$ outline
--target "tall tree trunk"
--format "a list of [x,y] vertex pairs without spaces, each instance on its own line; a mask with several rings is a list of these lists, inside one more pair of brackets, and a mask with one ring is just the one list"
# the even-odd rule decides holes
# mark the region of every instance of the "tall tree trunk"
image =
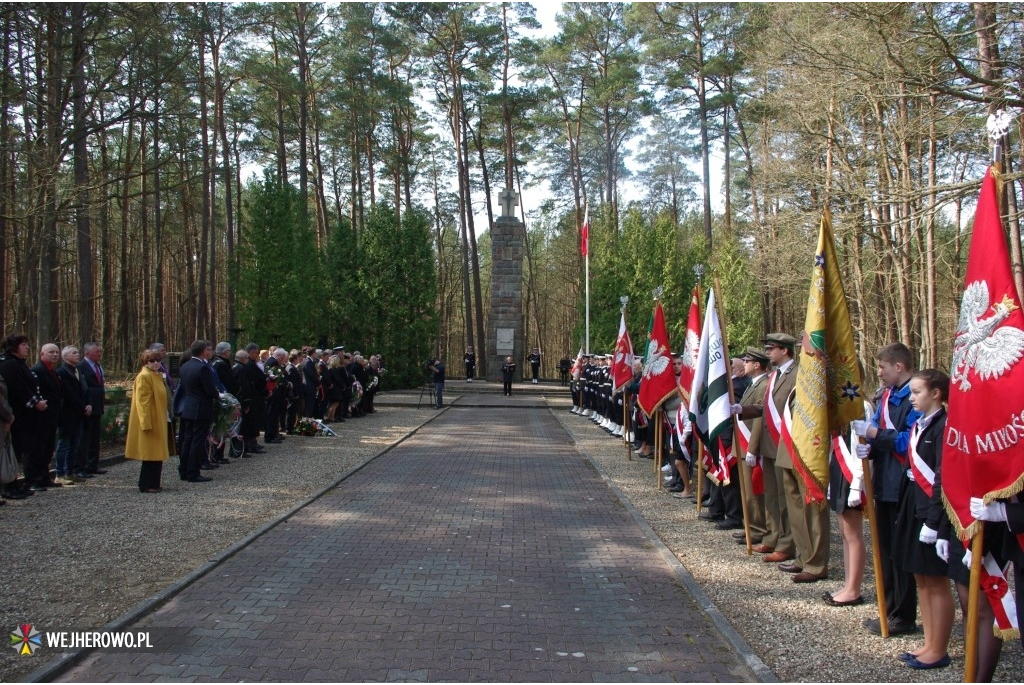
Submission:
[[94,328],[94,280],[90,215],[88,157],[86,130],[86,97],[85,62],[87,57],[84,43],[85,3],[75,3],[71,5],[72,19],[72,64],[73,72],[72,93],[73,127],[72,133],[75,198],[74,208],[76,231],[77,265],[77,322],[79,337],[92,335]]
[[307,14],[308,10],[308,3],[300,2],[295,4],[295,15],[297,27],[296,41],[299,85],[299,103],[298,132],[300,214],[304,225],[304,230],[308,228],[308,114],[309,78],[308,74],[309,66]]
[[697,71],[696,76],[696,92],[698,108],[702,170],[703,208],[703,225],[707,251],[711,251],[713,243],[710,179],[710,166],[707,99],[704,55],[703,28],[700,17],[700,8],[698,4],[693,4],[691,12],[694,34],[694,47]]
[[[208,99],[206,79],[206,34],[201,30],[198,34],[197,54],[198,58],[198,90],[200,121],[201,147],[201,236],[196,254],[198,263],[197,296],[197,306],[195,326],[197,337],[201,339],[208,339],[208,297],[212,297],[214,293],[208,293],[206,287],[212,214],[210,154],[208,112]],[[203,11],[204,17],[206,12],[204,7]]]
[[[1003,76],[1003,64],[998,51],[996,3],[988,2],[972,2],[975,19],[979,58],[979,73],[985,83],[983,89],[988,105],[988,111],[990,115],[1005,106],[1003,87],[989,84],[999,83]],[[1009,213],[1010,245],[1010,259],[1019,297],[1024,297],[1024,259],[1022,255],[1020,223],[1016,211]],[[1002,155],[1000,159],[1004,171],[1010,171],[1009,136],[1003,136],[1001,143]],[[1006,194],[1001,200],[1006,215]],[[1010,193],[1013,197],[1014,210],[1016,202],[1015,193]]]
[[[466,199],[465,211],[467,216],[467,223],[470,242],[470,255],[472,270],[474,298],[476,317],[475,325],[476,331],[476,350],[486,350],[486,341],[483,316],[483,303],[478,246],[475,233],[474,219],[472,210],[471,189],[468,158],[468,128],[467,113],[464,108],[464,99],[460,96],[460,101],[463,107],[461,119],[462,123],[462,149],[466,158],[463,164],[463,172],[465,177]],[[485,376],[487,372],[486,363],[486,355],[482,355],[477,361],[481,376]]]

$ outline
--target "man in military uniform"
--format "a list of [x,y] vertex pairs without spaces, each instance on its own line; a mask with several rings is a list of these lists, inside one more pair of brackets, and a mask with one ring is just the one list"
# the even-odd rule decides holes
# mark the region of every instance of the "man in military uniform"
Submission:
[[541,356],[539,352],[539,348],[534,347],[530,355],[528,355],[527,360],[531,366],[532,376],[532,383],[537,385],[541,360]]

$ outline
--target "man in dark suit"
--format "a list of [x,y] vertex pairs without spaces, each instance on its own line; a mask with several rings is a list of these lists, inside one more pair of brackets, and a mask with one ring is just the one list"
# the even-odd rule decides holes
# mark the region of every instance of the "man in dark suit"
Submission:
[[38,429],[40,479],[37,484],[44,487],[62,487],[62,481],[51,480],[49,476],[49,464],[55,453],[57,433],[63,397],[61,381],[56,372],[60,359],[60,351],[56,344],[48,343],[40,348],[40,361],[31,368],[38,381],[40,393],[47,404],[47,409],[37,415]]
[[77,475],[87,477],[104,474],[106,470],[99,468],[99,461],[101,430],[101,420],[105,407],[105,388],[103,371],[100,362],[104,350],[98,342],[87,342],[83,347],[83,361],[78,367],[87,389],[87,404],[92,407],[92,411],[85,419],[83,426],[82,443],[79,450],[75,471]]
[[290,385],[285,375],[285,367],[287,360],[287,352],[278,347],[266,360],[265,367],[268,379],[275,376],[276,380],[272,383],[273,387],[266,401],[266,420],[264,438],[264,444],[273,444],[282,442],[281,429],[281,423],[286,407],[287,395]]
[[175,410],[181,417],[181,453],[179,461],[179,474],[181,479],[190,482],[206,482],[212,479],[201,474],[200,465],[206,454],[206,446],[214,413],[214,402],[219,396],[214,374],[208,366],[213,353],[213,346],[209,341],[197,340],[190,347],[192,358],[181,367],[178,393],[175,397]]
[[254,376],[251,372],[255,364],[249,358],[248,353],[244,350],[238,350],[235,355],[235,364],[231,370],[236,383],[238,392],[236,396],[242,407],[242,419],[239,431],[245,443],[245,450],[242,456],[249,456],[265,451],[257,444],[258,428],[256,409],[256,395],[264,391],[265,383],[261,372]]
[[302,371],[305,382],[303,389],[304,400],[303,409],[303,417],[313,417],[316,411],[316,406],[317,398],[320,392],[321,382],[317,367],[317,363],[318,359],[312,348],[306,348],[303,352],[307,355],[302,365]]
[[331,384],[328,363],[331,354],[331,350],[316,350],[316,370],[320,383],[318,393],[316,400],[316,409],[313,416],[318,419],[324,419],[329,402],[327,397]]
[[[219,342],[216,347],[211,366],[224,390],[238,399],[238,385],[231,368],[231,345],[227,342]],[[216,450],[213,456],[213,462],[220,464],[226,464],[230,463],[225,457],[225,443],[222,443]]]
[[58,478],[62,478],[65,485],[72,485],[77,482],[82,482],[86,479],[75,473],[75,462],[80,447],[84,421],[91,411],[86,399],[87,389],[78,369],[81,362],[81,354],[76,346],[67,346],[60,352],[64,363],[56,371],[61,382],[62,400],[58,429],[59,436],[56,449],[56,473]]

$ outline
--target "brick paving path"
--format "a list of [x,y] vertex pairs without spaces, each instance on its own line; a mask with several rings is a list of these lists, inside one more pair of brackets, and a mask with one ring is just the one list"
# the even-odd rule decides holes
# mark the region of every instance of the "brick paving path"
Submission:
[[174,628],[185,635],[183,643],[168,651],[93,654],[61,676],[71,681],[363,681],[614,682],[750,680],[754,677],[681,586],[674,573],[547,409],[459,407],[457,403],[418,433],[258,539],[128,629]]

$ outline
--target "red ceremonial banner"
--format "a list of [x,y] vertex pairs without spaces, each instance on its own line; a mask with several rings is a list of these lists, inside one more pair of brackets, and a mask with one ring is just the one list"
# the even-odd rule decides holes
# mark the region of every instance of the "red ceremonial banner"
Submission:
[[691,389],[694,381],[702,328],[702,319],[700,311],[699,290],[695,287],[691,295],[691,301],[688,316],[685,342],[682,354],[683,367],[678,380],[678,386],[683,405],[689,408]]
[[941,469],[943,496],[950,517],[962,539],[972,537],[978,527],[970,512],[970,497],[981,497],[987,502],[1019,493],[1024,485],[1024,317],[1012,275],[1006,238],[1000,218],[996,179],[991,167],[983,180],[975,216],[958,326],[954,339],[949,402]]
[[614,393],[619,393],[632,380],[634,353],[630,336],[626,327],[624,311],[621,316],[619,333],[617,339],[611,370]]
[[647,416],[651,417],[660,406],[676,389],[676,380],[671,361],[671,353],[663,310],[660,302],[656,302],[653,319],[637,403]]

